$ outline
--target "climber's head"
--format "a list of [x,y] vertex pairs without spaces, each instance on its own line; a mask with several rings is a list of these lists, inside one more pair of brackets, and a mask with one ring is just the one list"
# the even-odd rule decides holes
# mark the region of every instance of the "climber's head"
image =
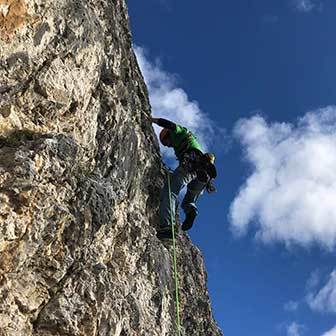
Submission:
[[172,147],[171,133],[169,129],[165,128],[160,132],[160,140],[163,145],[168,147]]

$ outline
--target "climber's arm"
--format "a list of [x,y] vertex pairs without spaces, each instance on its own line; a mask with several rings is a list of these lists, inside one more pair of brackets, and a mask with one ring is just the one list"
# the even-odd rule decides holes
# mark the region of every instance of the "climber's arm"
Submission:
[[176,128],[176,124],[166,119],[160,118],[152,118],[152,122],[158,125],[158,126],[172,130],[175,130]]

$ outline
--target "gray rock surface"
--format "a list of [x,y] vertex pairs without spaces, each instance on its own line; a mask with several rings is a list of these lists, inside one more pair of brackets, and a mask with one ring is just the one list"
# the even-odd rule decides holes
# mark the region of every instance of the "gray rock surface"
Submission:
[[[74,335],[153,336],[176,335],[172,251],[157,239],[159,194],[163,183],[164,173],[157,141],[150,122],[150,108],[146,88],[132,49],[126,4],[123,0],[25,0],[0,0],[0,298],[0,336],[59,335]],[[194,336],[207,336],[222,335],[212,317],[206,286],[206,275],[201,254],[186,235],[181,234],[178,240],[178,267],[180,275],[180,288],[182,335]]]

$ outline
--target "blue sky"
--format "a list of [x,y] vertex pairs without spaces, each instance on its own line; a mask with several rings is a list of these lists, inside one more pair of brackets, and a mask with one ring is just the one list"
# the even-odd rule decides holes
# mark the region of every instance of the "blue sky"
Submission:
[[208,286],[216,320],[226,335],[274,336],[336,336],[336,268],[334,260],[336,237],[336,65],[335,28],[336,2],[332,0],[303,0],[213,1],[209,3],[197,0],[128,0],[133,38],[138,58],[149,88],[154,116],[171,118],[193,129],[204,144],[217,154],[218,178],[218,194],[204,195],[199,201],[200,215],[189,235],[204,253],[208,274]]

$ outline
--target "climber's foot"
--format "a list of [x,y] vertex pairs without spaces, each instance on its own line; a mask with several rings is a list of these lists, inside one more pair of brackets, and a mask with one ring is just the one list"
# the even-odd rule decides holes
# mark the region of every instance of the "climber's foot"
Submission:
[[173,239],[173,235],[170,227],[162,227],[164,228],[159,228],[157,231],[157,235],[158,239],[163,240],[171,240]]
[[196,209],[192,209],[192,210],[188,212],[184,221],[182,225],[182,230],[185,231],[189,230],[193,225],[195,219],[197,215],[197,211]]

